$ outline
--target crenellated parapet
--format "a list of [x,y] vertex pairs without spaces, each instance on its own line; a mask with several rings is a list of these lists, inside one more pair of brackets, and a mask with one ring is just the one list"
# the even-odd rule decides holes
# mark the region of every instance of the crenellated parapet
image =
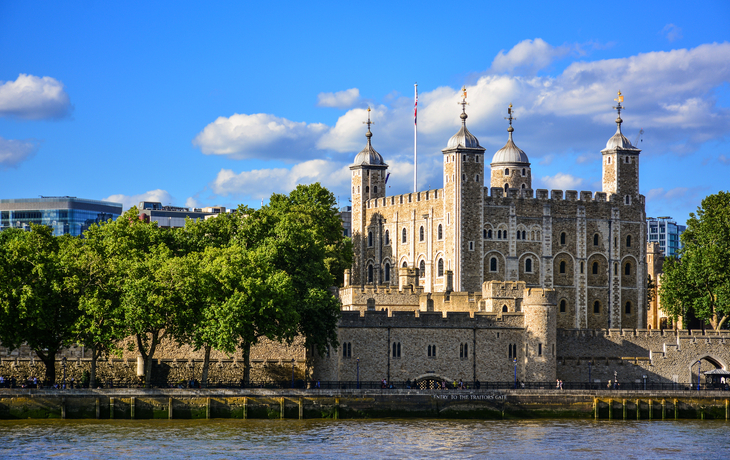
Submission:
[[519,313],[499,315],[480,312],[445,312],[401,311],[366,311],[362,312],[348,311],[342,313],[339,324],[339,328],[389,328],[466,329],[500,328],[519,329],[524,328],[524,315]]
[[[485,204],[503,204],[503,200],[512,200],[516,199],[529,200],[533,200],[543,202],[570,202],[593,203],[611,203],[622,204],[622,197],[613,193],[569,190],[565,191],[561,190],[534,189],[509,189],[506,193],[503,188],[497,187],[484,187],[484,196]],[[641,195],[639,195],[640,204],[645,204],[645,197]]]

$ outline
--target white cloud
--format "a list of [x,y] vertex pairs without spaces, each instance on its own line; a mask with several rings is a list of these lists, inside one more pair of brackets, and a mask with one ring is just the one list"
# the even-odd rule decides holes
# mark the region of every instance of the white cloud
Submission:
[[257,158],[297,159],[307,156],[312,156],[316,141],[327,129],[326,125],[319,123],[308,124],[303,122],[297,122],[267,114],[260,113],[251,115],[241,114],[235,114],[230,117],[220,117],[205,127],[193,140],[193,145],[199,147],[204,154],[226,155],[236,159]]
[[539,38],[532,40],[528,39],[521,42],[516,45],[506,53],[502,49],[494,59],[491,66],[490,71],[494,73],[513,72],[518,72],[524,75],[533,75],[550,64],[555,60],[565,56],[571,50],[566,46],[555,47]]
[[584,183],[584,179],[575,177],[570,174],[562,173],[558,173],[553,176],[545,176],[541,178],[541,183],[544,184],[545,188],[552,190],[577,190]]
[[683,37],[681,28],[671,23],[669,23],[662,29],[661,34],[665,36],[669,42],[672,42]]
[[133,206],[137,206],[142,201],[153,201],[162,203],[164,205],[169,205],[173,203],[173,198],[166,190],[156,189],[141,194],[135,195],[114,194],[104,199],[106,201],[122,203],[125,211]]
[[201,207],[199,202],[198,201],[198,200],[193,197],[188,197],[185,203],[185,207],[191,208],[199,208]]
[[0,82],[0,116],[16,117],[30,119],[47,119],[67,117],[72,109],[69,97],[62,83],[51,77],[37,77],[32,75],[20,74],[15,81]]
[[719,155],[718,159],[721,163],[730,165],[730,158],[723,154],[722,154],[720,155]]
[[317,105],[321,107],[331,107],[343,109],[353,107],[360,99],[359,88],[352,88],[347,90],[335,92],[323,92],[318,94],[318,101]]
[[349,183],[350,174],[348,166],[324,160],[310,160],[298,164],[290,169],[282,168],[261,169],[236,173],[229,169],[222,169],[210,185],[213,192],[218,195],[255,199],[267,198],[273,193],[287,193],[296,188],[297,184],[306,184],[319,182],[329,188],[335,188],[345,183]]
[[16,167],[24,161],[32,157],[37,151],[39,147],[39,142],[30,139],[22,140],[5,139],[0,136],[0,168],[12,167]]

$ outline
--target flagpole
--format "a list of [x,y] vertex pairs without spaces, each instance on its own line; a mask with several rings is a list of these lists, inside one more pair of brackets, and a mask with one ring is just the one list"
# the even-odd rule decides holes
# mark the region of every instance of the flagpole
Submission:
[[414,117],[414,193],[417,193],[417,105],[418,101],[417,82],[414,86],[415,94]]

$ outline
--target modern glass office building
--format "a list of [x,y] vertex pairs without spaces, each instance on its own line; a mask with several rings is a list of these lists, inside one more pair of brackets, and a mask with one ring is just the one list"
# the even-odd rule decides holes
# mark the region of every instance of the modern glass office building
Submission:
[[82,199],[74,197],[61,196],[59,197],[47,197],[24,199],[0,199],[0,230],[11,228],[20,228],[27,229],[32,224],[45,225],[52,228],[54,235],[70,234],[74,236],[79,236],[92,224],[116,219],[122,212],[122,203]]
[[648,242],[658,242],[665,257],[674,256],[682,246],[680,239],[680,235],[686,230],[686,226],[679,225],[670,217],[667,216],[656,218],[651,217],[647,218],[647,232]]

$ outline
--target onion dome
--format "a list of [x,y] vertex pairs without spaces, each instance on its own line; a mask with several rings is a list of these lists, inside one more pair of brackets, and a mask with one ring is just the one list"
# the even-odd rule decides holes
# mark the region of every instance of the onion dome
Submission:
[[529,164],[529,160],[525,152],[516,146],[513,140],[513,135],[514,129],[512,126],[512,121],[514,120],[511,103],[508,110],[509,117],[504,117],[509,120],[510,125],[508,129],[509,136],[507,142],[504,147],[497,151],[494,156],[491,163],[493,164],[498,163],[520,163]]
[[465,86],[462,90],[463,100],[458,104],[462,105],[462,113],[460,117],[462,121],[462,125],[459,131],[455,135],[450,138],[447,145],[447,149],[456,148],[470,148],[483,149],[479,144],[478,139],[471,133],[469,131],[466,126],[466,120],[468,116],[465,112],[465,106],[467,105],[466,98],[466,89]]
[[370,125],[375,123],[370,121],[370,109],[368,106],[368,120],[366,123],[368,126],[368,130],[366,134],[367,140],[367,144],[364,149],[359,152],[355,158],[354,165],[358,166],[362,165],[366,166],[370,165],[379,166],[385,166],[383,158],[372,146],[371,143],[372,132],[370,130]]

